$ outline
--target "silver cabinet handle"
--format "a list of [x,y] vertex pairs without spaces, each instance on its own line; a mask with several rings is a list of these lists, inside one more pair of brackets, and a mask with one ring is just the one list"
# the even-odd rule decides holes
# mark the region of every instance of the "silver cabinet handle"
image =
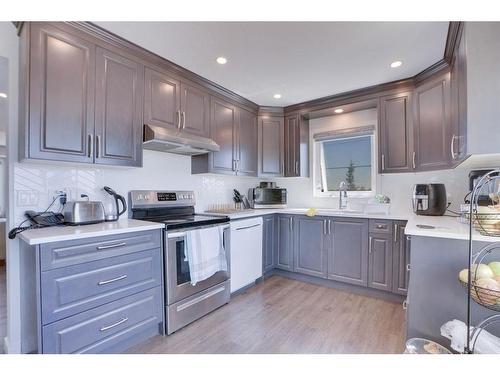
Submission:
[[124,242],[120,242],[122,243],[118,243],[107,245],[105,245],[97,246],[97,250],[104,250],[114,248],[126,246],[126,243]]
[[177,125],[177,127],[180,131],[181,125],[181,111],[179,110],[177,110],[176,113]]
[[377,224],[376,227],[378,229],[387,229],[387,225],[383,224]]
[[325,220],[323,220],[323,234],[326,235],[327,235],[327,221]]
[[232,170],[235,171],[236,171],[236,161],[237,160],[233,159],[232,164]]
[[95,146],[95,157],[98,158],[99,158],[100,151],[99,147],[100,149],[100,136],[98,135],[96,135],[95,142],[96,143]]
[[88,157],[91,158],[93,157],[93,136],[94,135],[90,134],[88,136]]
[[453,134],[451,138],[451,154],[452,160],[455,160],[456,158],[454,150],[454,141],[456,137],[454,134]]
[[243,230],[256,227],[261,226],[260,222],[259,224],[256,224],[244,227],[236,228],[236,230]]
[[404,310],[407,310],[408,304],[406,299],[405,299],[402,304]]
[[291,216],[289,219],[289,225],[290,231],[293,231],[293,227],[292,218]]
[[118,277],[111,279],[103,281],[99,281],[98,284],[99,286],[104,285],[115,282],[121,280],[126,279],[127,277],[127,275],[125,274]]
[[185,129],[186,123],[186,116],[184,110],[182,113],[182,129]]
[[394,239],[394,243],[397,243],[398,241],[398,229],[397,224],[394,224],[394,236],[393,234]]
[[298,176],[299,175],[299,171],[298,164],[300,162],[296,161],[295,164],[295,172]]
[[128,321],[128,318],[126,317],[124,318],[123,318],[117,322],[112,324],[108,326],[104,326],[100,328],[100,331],[103,332],[113,328],[122,324]]
[[372,238],[370,235],[369,240],[369,253],[372,253]]
[[413,169],[416,169],[416,164],[415,157],[416,159],[416,154],[417,153],[413,152],[412,162],[413,166]]
[[383,154],[382,153],[381,157],[382,171],[385,171],[385,155]]
[[410,272],[411,268],[410,264],[408,263],[406,266],[406,271],[409,272]]
[[328,220],[328,234],[331,234],[331,220]]

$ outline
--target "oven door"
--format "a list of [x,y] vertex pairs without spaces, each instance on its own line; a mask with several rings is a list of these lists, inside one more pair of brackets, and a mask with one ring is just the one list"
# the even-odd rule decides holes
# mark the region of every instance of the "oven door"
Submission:
[[230,244],[229,235],[230,237],[229,225],[224,224],[223,237],[223,242],[226,253],[226,258],[228,263],[227,267],[228,271],[219,271],[207,279],[199,282],[194,286],[191,283],[189,268],[189,264],[186,258],[185,249],[186,251],[186,237],[188,232],[196,230],[201,228],[191,228],[184,230],[170,231],[166,231],[165,236],[165,275],[167,287],[165,289],[167,305],[174,303],[229,279],[230,261]]

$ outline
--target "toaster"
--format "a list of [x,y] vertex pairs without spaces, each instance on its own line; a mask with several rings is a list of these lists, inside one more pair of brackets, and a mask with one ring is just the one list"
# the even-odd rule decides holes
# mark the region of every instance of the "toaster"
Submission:
[[99,223],[105,221],[105,215],[103,203],[99,201],[69,201],[65,203],[63,212],[64,220],[65,224],[72,225],[77,225]]

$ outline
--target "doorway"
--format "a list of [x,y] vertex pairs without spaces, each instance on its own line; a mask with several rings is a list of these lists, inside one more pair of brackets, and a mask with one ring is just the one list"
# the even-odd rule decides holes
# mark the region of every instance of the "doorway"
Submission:
[[7,147],[6,136],[8,124],[8,60],[0,55],[0,353],[3,353],[3,345],[5,336],[7,336],[7,308],[6,273],[6,221],[7,179]]

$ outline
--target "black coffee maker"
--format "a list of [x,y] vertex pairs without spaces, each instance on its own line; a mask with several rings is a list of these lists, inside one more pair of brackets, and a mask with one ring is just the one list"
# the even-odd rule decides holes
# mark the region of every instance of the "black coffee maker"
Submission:
[[441,216],[446,212],[447,206],[447,198],[445,186],[444,184],[438,184],[433,183],[429,184],[416,184],[414,187],[412,203],[413,202],[413,212],[418,215]]
[[[124,197],[116,193],[114,190],[107,186],[104,186],[104,190],[109,194],[114,197],[115,201],[116,209],[116,213],[114,214],[110,213],[106,213],[105,217],[105,221],[117,221],[120,215],[122,215],[125,211],[126,213],[127,207],[126,202]],[[121,202],[122,206],[121,212],[119,206],[119,201]]]

